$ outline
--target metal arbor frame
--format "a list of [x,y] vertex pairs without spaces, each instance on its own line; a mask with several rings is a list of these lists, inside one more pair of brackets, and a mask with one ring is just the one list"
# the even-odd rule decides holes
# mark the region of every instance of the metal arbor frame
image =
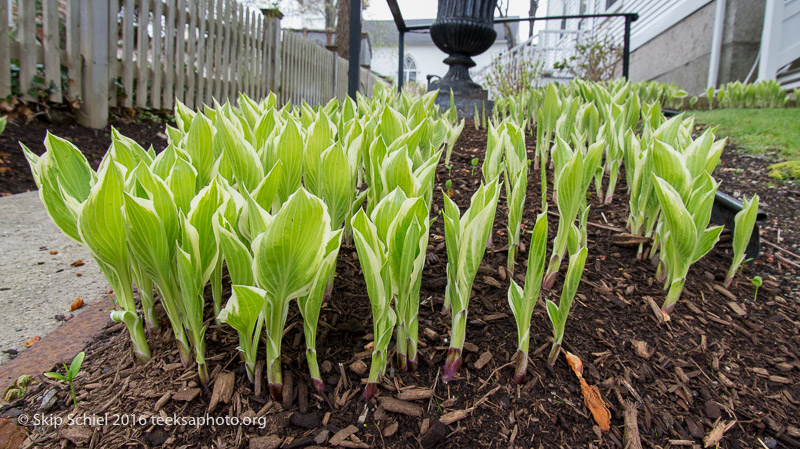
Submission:
[[[630,56],[630,44],[631,24],[639,18],[638,13],[611,13],[605,14],[567,15],[560,16],[538,17],[510,18],[495,18],[493,23],[531,22],[531,27],[535,21],[572,19],[595,18],[624,17],[625,20],[623,42],[623,59],[622,63],[623,77],[629,78]],[[402,90],[404,78],[404,37],[407,32],[414,31],[429,30],[432,24],[412,26],[407,26],[400,10],[397,0],[386,0],[392,15],[399,33],[398,46],[398,90]],[[352,32],[353,28],[351,23],[351,68],[353,55],[352,50]],[[360,5],[360,0],[350,0],[357,1]],[[360,34],[360,22],[359,24],[359,36]],[[353,75],[351,70],[351,81]]]

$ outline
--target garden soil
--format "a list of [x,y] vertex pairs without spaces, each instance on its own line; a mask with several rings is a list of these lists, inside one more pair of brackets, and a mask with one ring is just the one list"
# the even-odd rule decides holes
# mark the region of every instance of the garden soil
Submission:
[[[42,411],[64,419],[71,412],[110,419],[105,424],[32,426],[29,447],[216,447],[285,448],[318,446],[415,448],[420,447],[628,448],[651,447],[800,447],[800,323],[795,266],[773,256],[779,251],[768,247],[770,256],[744,268],[728,290],[721,287],[731,258],[729,234],[714,250],[691,268],[683,295],[666,325],[655,311],[666,296],[649,261],[639,261],[623,230],[628,210],[623,177],[613,203],[605,207],[590,197],[589,257],[566,328],[565,348],[583,360],[585,382],[597,387],[611,414],[610,431],[602,431],[585,405],[580,383],[562,355],[552,369],[545,362],[553,334],[542,303],[536,306],[531,330],[530,365],[522,385],[512,383],[517,332],[506,298],[510,274],[506,273],[505,197],[498,206],[493,246],[487,250],[476,279],[469,309],[464,362],[458,378],[445,385],[440,377],[448,346],[449,318],[441,313],[446,279],[441,190],[449,178],[453,183],[452,197],[463,211],[480,182],[480,171],[472,173],[470,161],[484,153],[486,132],[467,128],[456,145],[451,168],[438,167],[429,249],[421,287],[419,370],[401,375],[390,366],[375,399],[365,404],[362,396],[372,337],[371,311],[355,248],[345,244],[340,252],[333,293],[322,309],[316,346],[327,390],[321,396],[311,389],[305,360],[301,318],[295,305],[291,308],[283,341],[284,401],[270,401],[263,372],[252,385],[245,375],[235,332],[208,316],[207,357],[212,384],[201,388],[194,366],[183,367],[164,318],[161,331],[148,335],[154,357],[146,366],[135,366],[127,333],[120,323],[110,326],[87,347],[84,368],[77,380],[78,408],[68,406],[68,390],[63,384],[40,378],[27,397],[0,409],[5,418]],[[202,416],[256,419],[259,425],[121,424],[123,420]],[[767,210],[781,227],[795,210],[782,196],[769,197],[761,184],[744,184],[746,168],[740,179],[744,195],[757,191],[768,204],[785,203],[787,207]],[[524,224],[530,230],[541,202],[537,182],[530,182]],[[518,255],[516,277],[521,284],[528,253],[523,248]],[[782,245],[796,245],[796,228],[782,231]],[[749,279],[758,273],[765,279],[756,299]],[[554,290],[543,293],[542,297],[557,301],[565,266]],[[726,154],[723,167],[733,168],[731,156]],[[550,215],[551,239],[558,219]]]

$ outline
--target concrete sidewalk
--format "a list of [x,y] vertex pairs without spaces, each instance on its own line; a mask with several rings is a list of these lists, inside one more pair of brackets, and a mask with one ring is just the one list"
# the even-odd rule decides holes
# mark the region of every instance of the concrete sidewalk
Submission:
[[[0,198],[0,351],[13,350],[24,351],[24,341],[37,336],[44,337],[64,323],[56,319],[56,315],[80,314],[84,309],[73,312],[69,311],[71,303],[80,296],[88,306],[104,298],[110,287],[88,251],[80,245],[67,237],[52,223],[41,202],[37,192],[28,192]],[[0,365],[9,361],[9,355],[4,352],[0,352]],[[84,265],[76,267],[70,265],[80,259]]]

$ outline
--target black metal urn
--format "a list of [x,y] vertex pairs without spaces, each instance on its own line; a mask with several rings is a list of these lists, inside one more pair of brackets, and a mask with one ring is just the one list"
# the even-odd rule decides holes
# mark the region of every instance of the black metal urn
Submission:
[[475,101],[487,103],[487,92],[470,78],[469,69],[476,65],[472,57],[481,54],[492,46],[497,36],[493,23],[493,15],[498,0],[439,0],[437,17],[430,30],[432,39],[436,46],[450,55],[443,61],[451,67],[444,77],[429,84],[429,90],[441,89],[436,102],[445,107],[449,105],[449,91],[452,90],[460,113],[471,117]]

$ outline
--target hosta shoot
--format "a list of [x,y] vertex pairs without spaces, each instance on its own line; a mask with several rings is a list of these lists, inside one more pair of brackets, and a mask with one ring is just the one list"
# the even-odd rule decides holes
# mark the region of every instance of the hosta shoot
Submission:
[[744,260],[746,249],[750,241],[754,228],[758,213],[759,198],[757,194],[748,200],[744,198],[742,210],[736,214],[734,218],[733,241],[733,259],[724,283],[725,288],[729,286]]
[[546,254],[548,226],[546,210],[538,216],[532,232],[528,258],[528,263],[523,290],[512,277],[508,293],[508,302],[514,316],[517,328],[518,342],[514,379],[517,384],[521,384],[527,368],[531,321],[533,311],[538,301],[546,260]]
[[339,237],[330,239],[325,250],[323,259],[313,280],[308,294],[297,297],[298,304],[303,320],[304,333],[306,344],[306,357],[312,381],[317,392],[322,393],[324,387],[319,370],[316,349],[316,332],[324,294],[326,290],[326,286],[332,277],[341,243],[341,231],[337,231]]
[[331,241],[338,241],[341,237],[341,230],[332,231],[327,209],[323,201],[301,188],[292,194],[274,217],[270,217],[265,231],[257,236],[252,245],[254,254],[253,267],[256,284],[266,292],[264,305],[265,329],[267,338],[266,351],[267,356],[266,363],[270,392],[274,400],[282,400],[281,343],[290,301],[309,294],[322,264],[328,254],[334,247],[338,249],[338,244],[332,246]]
[[[408,198],[401,189],[397,188],[389,195],[383,198],[368,217],[362,211],[353,219],[356,242],[373,309],[373,319],[375,327],[375,345],[369,381],[365,394],[367,400],[374,393],[379,375],[385,371],[387,341],[382,340],[391,321],[391,314],[384,310],[384,295],[390,295],[388,301],[394,300],[396,324],[398,369],[403,372],[416,370],[417,364],[419,292],[428,239],[429,222],[427,206],[421,197]],[[380,284],[386,289],[381,292]]]
[[162,305],[169,319],[174,336],[177,342],[182,362],[187,366],[191,360],[191,345],[184,326],[185,313],[178,284],[178,275],[176,257],[181,225],[173,194],[165,183],[151,172],[144,164],[140,164],[129,177],[138,187],[125,195],[123,213],[125,221],[125,234],[132,260],[138,271],[154,285],[160,296]]
[[707,228],[710,217],[717,185],[710,175],[703,173],[693,183],[685,201],[675,188],[662,178],[655,176],[655,188],[664,218],[663,225],[662,244],[664,248],[661,257],[667,271],[668,294],[662,306],[662,314],[665,321],[670,321],[670,314],[682,292],[690,266],[711,250],[718,239],[722,228],[718,226]]
[[603,139],[597,141],[584,151],[578,147],[574,152],[564,140],[557,136],[553,152],[553,160],[555,168],[555,182],[554,195],[559,213],[559,222],[548,267],[543,283],[543,288],[550,289],[554,285],[558,274],[562,259],[567,251],[570,234],[576,218],[580,217],[582,223],[588,219],[588,209],[586,197],[587,190],[594,176],[605,143]]
[[524,130],[509,121],[504,123],[506,144],[504,154],[505,188],[508,210],[508,246],[507,267],[509,272],[514,273],[516,252],[520,244],[520,233],[525,204],[525,198],[527,191],[527,181],[529,166],[524,137]]
[[81,239],[97,261],[116,294],[118,309],[111,313],[111,318],[116,321],[125,323],[130,334],[135,356],[140,363],[146,363],[150,358],[150,350],[143,331],[143,321],[138,313],[132,290],[132,274],[130,256],[126,243],[125,222],[123,215],[124,192],[123,187],[123,176],[115,161],[111,161],[100,170],[98,182],[91,188],[88,198],[80,208],[77,223],[78,231]]
[[255,382],[255,369],[257,358],[258,346],[264,322],[264,305],[266,292],[256,287],[244,285],[232,285],[232,294],[226,305],[221,311],[218,317],[220,321],[228,324],[237,331],[239,338],[239,345],[237,349],[243,353],[247,376],[251,382]]
[[458,207],[447,195],[443,195],[444,201],[444,212],[445,240],[448,258],[447,271],[447,285],[445,293],[445,311],[449,311],[452,317],[451,342],[442,378],[443,382],[449,382],[455,377],[462,363],[462,351],[465,340],[468,308],[473,283],[485,251],[494,221],[497,203],[500,191],[498,178],[494,178],[490,183],[482,185],[472,197],[470,207],[461,215]]
[[[567,318],[569,314],[575,295],[583,273],[587,253],[587,249],[584,245],[578,249],[576,244],[575,251],[570,253],[568,269],[558,305],[548,299],[546,301],[547,313],[553,328],[553,334],[554,340],[548,358],[548,362],[551,366],[555,365],[562,346]],[[573,226],[573,233],[578,233],[577,228]]]

